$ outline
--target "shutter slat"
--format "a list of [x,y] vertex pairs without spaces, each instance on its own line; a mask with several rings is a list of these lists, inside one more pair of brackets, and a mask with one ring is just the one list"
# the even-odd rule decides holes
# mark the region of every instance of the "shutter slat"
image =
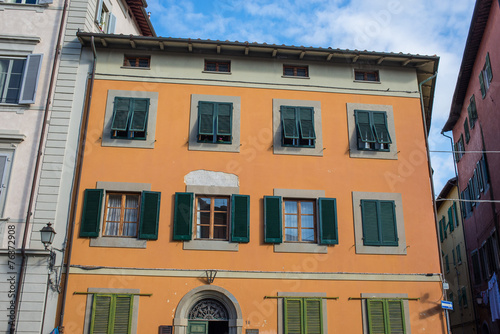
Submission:
[[174,219],[174,229],[173,240],[191,240],[192,234],[192,225],[193,207],[194,193],[176,193],[175,196]]
[[277,196],[264,196],[264,215],[265,243],[282,243],[282,208],[281,197]]
[[82,212],[82,216],[80,230],[80,237],[97,237],[99,236],[101,217],[102,202],[104,191],[103,189],[86,189],[84,193],[84,200]]
[[319,214],[319,244],[338,244],[337,213],[336,203],[336,199],[332,198],[318,198]]
[[139,235],[139,239],[158,240],[159,215],[160,211],[161,193],[159,192],[143,191],[141,198],[141,210],[140,214]]
[[312,108],[299,108],[299,112],[300,114],[299,118],[301,135],[302,139],[308,139],[312,140],[316,139],[315,131],[314,126],[314,109]]
[[93,312],[91,328],[91,333],[96,334],[108,334],[108,330],[110,319],[111,304],[112,296],[108,295],[94,295]]
[[249,242],[250,204],[250,196],[246,195],[232,195],[231,214],[231,241],[236,242]]
[[292,299],[284,298],[285,309],[285,332],[288,334],[301,334],[301,328],[302,327],[301,320],[301,300],[297,299]]
[[395,212],[395,207],[393,201],[379,201],[380,209],[380,226],[381,230],[382,240],[381,240],[383,245],[396,246],[398,245],[398,241],[396,225]]
[[130,127],[130,131],[140,131],[138,132],[146,131],[149,105],[149,99],[133,99],[133,110]]
[[364,245],[380,245],[379,229],[377,221],[377,201],[371,200],[361,200],[362,219],[363,231],[363,241]]
[[35,103],[35,98],[38,82],[40,70],[42,64],[43,54],[32,54],[28,55],[24,70],[22,83],[20,91],[20,97],[19,104],[30,104]]
[[367,304],[368,318],[369,334],[386,334],[385,329],[384,305],[382,300],[377,300],[370,299],[366,300]]
[[224,136],[231,135],[231,128],[232,108],[232,104],[228,103],[218,103],[217,106],[217,135],[222,135]]
[[126,131],[127,129],[128,121],[131,110],[130,103],[131,105],[131,99],[129,98],[115,97],[114,105],[114,109],[111,126],[111,130],[116,131]]
[[359,139],[363,142],[368,142],[372,143],[375,142],[375,135],[374,135],[370,121],[370,116],[369,112],[356,110],[355,113],[356,126]]
[[283,130],[283,134],[284,138],[291,139],[299,139],[299,135],[297,127],[296,115],[294,107],[288,107],[282,106],[281,109],[281,117]]
[[378,144],[379,143],[391,144],[392,142],[388,131],[386,119],[386,113],[384,112],[374,112],[372,113],[374,129]]
[[398,300],[388,300],[387,303],[388,315],[389,325],[389,329],[388,333],[393,334],[404,334],[405,330],[404,319],[403,305],[402,301]]
[[115,308],[113,333],[116,334],[121,333],[126,334],[130,332],[130,316],[132,304],[132,300],[133,296],[124,296],[117,295],[115,298]]
[[199,124],[198,123],[199,131],[198,135],[214,135],[214,115],[215,103],[211,102],[199,102],[198,120]]
[[479,75],[480,88],[483,100],[485,98],[486,92],[484,81],[484,78],[482,70]]
[[304,299],[305,305],[305,329],[304,334],[322,334],[321,311],[321,300],[317,299]]

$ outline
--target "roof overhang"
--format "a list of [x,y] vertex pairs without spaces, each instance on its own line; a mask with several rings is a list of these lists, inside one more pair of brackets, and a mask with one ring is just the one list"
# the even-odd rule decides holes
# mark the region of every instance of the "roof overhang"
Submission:
[[127,4],[133,13],[135,19],[141,31],[143,36],[156,36],[154,29],[150,20],[149,15],[146,11],[147,5],[148,7],[146,0],[126,0]]
[[439,209],[444,202],[443,199],[447,199],[449,194],[453,188],[453,187],[457,186],[457,177],[452,177],[454,178],[449,179],[446,184],[441,191],[436,201],[436,208]]
[[473,68],[482,39],[485,28],[487,23],[492,2],[492,0],[477,0],[474,10],[465,47],[458,77],[452,101],[448,119],[441,132],[446,132],[452,130],[460,116],[464,101],[472,74]]

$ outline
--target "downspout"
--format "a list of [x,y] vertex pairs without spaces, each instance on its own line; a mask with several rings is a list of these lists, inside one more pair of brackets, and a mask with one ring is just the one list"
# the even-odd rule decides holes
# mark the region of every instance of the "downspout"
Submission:
[[[36,189],[42,158],[48,118],[56,75],[57,65],[59,59],[61,47],[61,43],[63,36],[65,20],[66,17],[69,0],[65,0],[61,17],[58,36],[51,73],[49,84],[49,88],[45,105],[44,113],[38,147],[37,156],[35,163],[34,172],[31,188],[26,220],[22,241],[21,256],[22,256],[20,270],[15,298],[14,313],[14,318],[11,323],[9,332],[12,334],[16,332],[16,325],[18,317],[21,290],[25,275],[26,259],[26,249],[30,224]],[[45,309],[43,313],[45,316]]]
[[91,38],[91,43],[94,59],[93,57],[92,71],[88,79],[87,90],[85,101],[84,112],[82,116],[80,131],[80,136],[78,146],[78,152],[75,170],[74,182],[72,191],[68,227],[69,225],[68,234],[67,254],[66,258],[64,287],[62,293],[62,295],[59,322],[59,326],[60,333],[64,333],[64,326],[63,326],[65,311],[65,305],[66,301],[72,250],[73,239],[76,216],[76,208],[78,200],[78,195],[80,186],[82,166],[83,162],[88,125],[88,115],[89,115],[95,76],[97,55],[93,35]]
[[[426,150],[428,165],[428,169],[430,180],[432,201],[433,205],[434,217],[435,221],[436,235],[438,235],[439,231],[437,224],[438,221],[437,216],[437,210],[435,198],[435,192],[431,162],[428,139],[428,132],[427,128],[425,110],[423,98],[422,87],[425,83],[437,77],[437,71],[434,74],[426,79],[419,83],[419,90],[424,131],[425,139]],[[442,258],[441,256],[442,252],[441,245],[438,237],[436,240],[438,246],[440,266],[441,268],[441,277],[444,281],[444,275],[443,277],[444,270]],[[449,312],[445,311],[447,331],[448,334],[450,333],[450,325],[449,320],[448,313]],[[446,300],[446,295],[442,286],[443,295],[443,299]],[[444,283],[442,280],[442,284]]]

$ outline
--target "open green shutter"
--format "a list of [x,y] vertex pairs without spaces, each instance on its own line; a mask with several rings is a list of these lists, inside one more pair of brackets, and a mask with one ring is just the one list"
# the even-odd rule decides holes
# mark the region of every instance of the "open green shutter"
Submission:
[[459,219],[457,210],[457,206],[456,202],[453,202],[452,207],[453,205],[454,218],[454,222],[456,227],[460,226],[459,225]]
[[131,316],[133,304],[133,295],[115,295],[114,315],[113,328],[113,333],[120,333],[129,334],[131,325]]
[[198,135],[214,135],[214,125],[215,107],[215,103],[211,102],[206,102],[200,101],[198,107]]
[[404,315],[403,302],[400,300],[387,300],[386,302],[388,314],[388,333],[395,334],[404,334],[406,328],[404,319]]
[[387,246],[398,246],[398,240],[396,220],[395,213],[395,206],[394,201],[380,201],[379,204],[380,208],[379,215],[380,222],[381,236],[382,245]]
[[445,222],[445,218],[444,215],[440,221],[441,225],[442,223],[444,234],[444,239],[447,239],[447,228],[448,228]]
[[80,230],[80,237],[98,237],[100,229],[101,215],[102,202],[104,191],[103,189],[86,189],[84,193],[84,200],[82,212],[82,216]]
[[368,142],[373,143],[375,142],[375,138],[370,121],[370,114],[368,111],[364,111],[356,110],[355,113],[355,118],[357,131],[359,139],[363,142]]
[[470,139],[470,135],[468,121],[466,117],[464,124],[464,130],[466,143],[469,143]]
[[264,238],[264,242],[269,243],[282,243],[282,201],[281,197],[277,196],[264,196],[264,231],[265,235]]
[[332,198],[318,198],[319,214],[319,244],[338,244],[338,233],[337,216],[336,199]]
[[366,299],[367,306],[368,320],[369,334],[386,334],[385,328],[384,305],[383,300],[373,299]]
[[459,264],[462,262],[461,255],[460,244],[456,246],[457,260]]
[[232,132],[231,130],[232,118],[232,103],[217,103],[217,135],[226,136],[230,136]]
[[470,99],[471,113],[471,115],[473,119],[477,119],[478,117],[477,112],[477,108],[475,100],[475,95],[473,94]]
[[387,126],[387,123],[386,119],[387,117],[385,112],[374,112],[372,113],[373,121],[373,126],[374,132],[376,136],[377,142],[383,144],[390,144],[392,143]]
[[439,232],[441,244],[444,240],[443,229],[441,222],[442,221],[438,221],[439,228]]
[[484,99],[486,94],[486,90],[484,80],[483,72],[481,71],[479,75],[480,88],[482,96],[483,100]]
[[482,168],[482,172],[484,188],[486,188],[487,185],[489,181],[489,177],[487,167],[485,155],[483,153],[483,156],[481,160],[480,160]]
[[295,109],[294,107],[281,106],[281,118],[283,133],[284,138],[291,139],[299,139],[299,135],[297,127],[297,123]]
[[143,191],[141,198],[141,208],[139,230],[139,239],[158,240],[158,235],[159,219],[160,207],[161,193],[159,192]]
[[149,106],[149,99],[132,99],[133,110],[131,118],[130,131],[136,131],[141,132],[146,131],[147,125],[148,114]]
[[492,72],[490,59],[489,55],[489,51],[486,56],[485,71],[487,72],[488,76],[488,81],[491,82],[492,80]]
[[110,320],[112,300],[112,295],[102,295],[96,294],[93,296],[93,300],[92,315],[90,333],[95,334],[103,333],[107,334],[110,327],[111,318]]
[[315,131],[314,126],[314,108],[301,107],[299,109],[298,107],[299,113],[299,119],[301,135],[302,139],[309,139],[313,140],[316,139]]
[[231,242],[242,242],[246,243],[249,242],[250,204],[250,196],[246,195],[232,195],[231,212]]
[[293,299],[285,298],[284,301],[285,325],[285,334],[302,334],[302,321],[301,308],[302,310],[301,304],[302,304],[300,299]]
[[377,210],[377,201],[373,200],[361,200],[362,221],[363,229],[363,245],[369,245],[376,246],[380,245],[379,228],[377,220],[378,215]]
[[114,108],[111,126],[111,130],[116,131],[127,131],[128,120],[131,113],[131,98],[115,97],[114,104]]
[[305,319],[305,329],[303,333],[312,334],[322,334],[322,316],[321,303],[322,303],[321,299],[304,299],[304,303],[305,313],[304,317]]
[[452,206],[450,206],[448,210],[448,219],[449,223],[448,224],[450,227],[450,233],[454,231],[453,214],[452,210]]
[[191,240],[192,234],[192,225],[193,207],[194,193],[175,193],[174,216],[174,223],[173,240]]

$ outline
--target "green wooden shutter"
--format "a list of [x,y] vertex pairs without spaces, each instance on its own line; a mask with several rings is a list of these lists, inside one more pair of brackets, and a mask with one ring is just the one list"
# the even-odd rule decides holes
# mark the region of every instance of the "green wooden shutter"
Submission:
[[462,287],[462,302],[464,307],[468,307],[467,295],[466,291],[466,287]]
[[86,189],[84,193],[84,200],[83,204],[81,224],[80,229],[80,237],[97,237],[99,236],[101,217],[102,202],[104,191],[103,189]]
[[469,143],[470,139],[470,135],[468,121],[466,117],[464,124],[464,130],[466,143]]
[[445,218],[443,215],[442,218],[440,221],[441,225],[442,223],[444,234],[444,239],[447,239],[447,228],[448,228],[445,222]]
[[488,81],[491,82],[492,80],[492,72],[490,59],[489,55],[489,51],[486,56],[485,71],[487,72],[488,76]]
[[110,328],[111,316],[112,295],[103,295],[95,294],[93,297],[92,315],[90,333],[93,334],[107,334]]
[[232,103],[217,103],[217,135],[230,136],[232,132],[231,130],[232,118]]
[[489,178],[487,167],[486,160],[485,156],[483,155],[482,159],[480,160],[482,168],[482,172],[484,188],[486,188],[487,184],[488,184]]
[[471,113],[471,106],[469,103],[469,107],[468,105],[467,109],[470,125],[470,127],[473,128],[474,124],[474,120]]
[[322,316],[321,303],[322,303],[321,299],[304,299],[304,317],[305,329],[303,333],[308,334],[322,334]]
[[446,272],[449,272],[450,271],[449,264],[449,260],[448,255],[445,255],[445,268]]
[[363,244],[366,245],[376,246],[380,245],[379,228],[377,219],[378,215],[377,210],[377,201],[373,200],[361,200],[362,221],[363,229]]
[[384,314],[384,305],[383,300],[373,299],[366,299],[367,306],[368,320],[369,334],[386,334],[385,327],[385,322],[386,322]]
[[453,205],[454,220],[455,226],[458,227],[459,225],[459,219],[457,210],[457,206],[456,202],[453,202],[452,207]]
[[299,133],[297,127],[297,123],[295,109],[294,107],[281,106],[281,118],[283,133],[284,138],[291,139],[299,139]]
[[450,233],[454,231],[453,215],[452,210],[452,206],[450,206],[448,210],[448,222],[449,220],[448,224],[450,227]]
[[337,216],[336,199],[332,198],[318,198],[319,214],[319,244],[338,244],[338,235]]
[[269,243],[282,243],[282,201],[281,197],[277,196],[264,196],[264,231],[265,235],[264,238],[264,242]]
[[158,240],[159,215],[160,211],[161,193],[159,192],[144,191],[141,196],[141,208],[139,228],[139,239]]
[[456,246],[457,260],[458,263],[460,264],[462,261],[461,257],[461,253],[460,244]]
[[443,233],[443,228],[441,222],[442,221],[438,221],[439,228],[439,232],[441,244],[444,240]]
[[301,299],[284,298],[285,327],[285,334],[302,334],[302,321],[301,308],[302,310],[301,303]]
[[459,162],[459,159],[460,161],[458,150],[459,152],[458,143],[459,142],[455,143],[454,144],[454,148],[455,154],[454,152],[455,161],[458,162]]
[[193,207],[194,193],[185,193],[175,192],[174,217],[174,223],[173,240],[191,240],[192,234],[192,225]]
[[480,88],[482,96],[483,100],[484,99],[486,94],[486,90],[484,80],[483,72],[481,71],[479,75]]
[[246,243],[249,242],[249,235],[250,213],[250,196],[246,195],[232,195],[231,212],[231,242],[242,242]]
[[298,108],[299,112],[299,119],[301,135],[302,139],[308,139],[312,140],[316,139],[315,131],[314,126],[314,109],[312,108],[304,107],[300,107]]
[[373,121],[373,126],[374,132],[376,136],[377,142],[380,143],[390,144],[392,143],[387,126],[386,117],[387,119],[386,113],[384,112],[374,112],[372,113]]
[[198,107],[198,135],[214,135],[214,125],[215,107],[215,103],[211,102],[206,102],[200,101]]
[[477,112],[477,108],[475,100],[475,95],[473,94],[470,99],[471,112],[471,116],[474,120],[478,118]]
[[370,114],[368,111],[364,111],[356,110],[355,113],[356,126],[359,139],[363,142],[368,142],[375,143],[375,138],[370,121]]
[[386,303],[387,307],[388,329],[387,333],[396,334],[403,334],[406,332],[405,329],[404,313],[403,302],[400,300],[387,300]]
[[132,101],[133,109],[131,118],[130,131],[136,131],[141,132],[146,131],[147,127],[148,112],[149,108],[149,103],[150,105],[149,99],[133,99]]
[[113,325],[113,334],[124,333],[130,333],[132,308],[133,306],[133,295],[115,295],[114,297],[115,301]]
[[129,116],[131,113],[131,98],[115,97],[114,104],[114,108],[111,126],[111,130],[116,131],[127,131],[128,122]]
[[381,236],[381,244],[387,246],[398,246],[398,241],[397,230],[395,212],[395,206],[394,201],[379,201],[379,213]]
[[456,260],[455,249],[452,249],[452,253],[453,265],[456,266]]

